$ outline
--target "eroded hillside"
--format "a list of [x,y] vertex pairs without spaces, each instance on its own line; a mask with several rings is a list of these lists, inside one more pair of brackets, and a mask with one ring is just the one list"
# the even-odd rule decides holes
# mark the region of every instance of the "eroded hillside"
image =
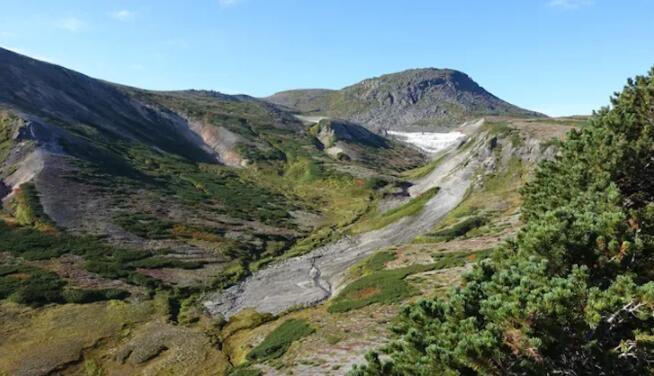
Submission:
[[[0,224],[0,333],[0,371],[20,375],[63,374],[220,374],[240,372],[343,374],[371,348],[385,342],[392,319],[401,304],[456,284],[460,273],[518,227],[519,189],[528,178],[533,164],[556,153],[556,141],[571,127],[583,126],[584,119],[516,119],[514,115],[533,115],[497,101],[498,113],[511,117],[473,117],[472,109],[489,105],[475,96],[489,94],[471,83],[464,116],[437,120],[464,135],[434,155],[379,130],[387,122],[432,124],[442,101],[432,95],[448,82],[429,84],[415,101],[426,110],[403,115],[381,102],[358,115],[331,113],[316,117],[247,96],[232,96],[206,91],[152,92],[104,82],[0,49],[0,113],[0,192],[3,208]],[[344,97],[343,103],[359,103]]]

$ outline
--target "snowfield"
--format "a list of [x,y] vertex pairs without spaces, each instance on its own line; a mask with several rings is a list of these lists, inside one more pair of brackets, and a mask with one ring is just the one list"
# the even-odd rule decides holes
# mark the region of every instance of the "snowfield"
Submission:
[[388,131],[388,134],[396,137],[405,142],[412,144],[429,153],[436,153],[452,145],[465,136],[463,133],[459,132],[437,133],[433,132],[408,132]]

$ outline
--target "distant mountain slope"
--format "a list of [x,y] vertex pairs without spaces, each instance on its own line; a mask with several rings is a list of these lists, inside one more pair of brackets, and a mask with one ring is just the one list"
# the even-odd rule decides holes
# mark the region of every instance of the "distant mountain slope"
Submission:
[[52,64],[42,62],[0,48],[0,103],[30,117],[37,117],[46,122],[51,121],[59,125],[78,125],[82,124],[93,127],[107,135],[125,138],[151,145],[166,151],[182,155],[193,160],[208,161],[213,159],[208,150],[200,147],[201,141],[184,126],[184,120],[169,111],[158,109],[136,100],[116,86]]
[[374,130],[391,129],[397,130],[416,129],[423,129],[431,127],[450,127],[472,118],[487,115],[502,115],[524,117],[539,117],[543,115],[517,107],[498,98],[484,89],[464,73],[454,70],[429,68],[408,70],[365,80],[340,90],[331,90],[315,89],[286,91],[275,94],[265,99],[273,103],[304,113],[337,117],[360,123]]
[[[244,95],[232,96],[210,91],[155,92],[104,82],[58,66],[0,49],[0,197],[4,211],[22,226],[52,226],[65,233],[100,235],[116,245],[176,252],[177,258],[198,260],[209,269],[193,283],[210,280],[229,262],[248,263],[263,258],[273,259],[304,241],[304,247],[311,247],[329,237],[336,230],[335,223],[349,223],[368,205],[373,191],[364,180],[380,176],[392,181],[399,172],[424,162],[424,156],[416,150],[376,135],[382,142],[377,145],[359,144],[360,140],[351,140],[352,158],[338,158],[327,153],[314,133],[292,114],[270,103]],[[158,274],[158,279],[179,283],[189,276],[176,274],[173,279]],[[313,230],[326,229],[307,241]],[[354,197],[351,203],[342,203],[342,197]]]

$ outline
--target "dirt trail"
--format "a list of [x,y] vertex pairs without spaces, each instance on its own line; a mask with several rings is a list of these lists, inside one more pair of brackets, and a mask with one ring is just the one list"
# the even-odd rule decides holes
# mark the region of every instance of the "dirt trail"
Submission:
[[[381,249],[409,242],[417,236],[427,232],[463,200],[466,192],[471,185],[477,168],[482,164],[483,153],[477,153],[483,146],[480,141],[470,147],[457,149],[455,144],[443,152],[448,154],[435,170],[416,184],[410,192],[414,197],[432,187],[440,187],[439,191],[425,206],[424,210],[414,216],[404,218],[381,229],[350,237],[345,238],[316,249],[310,253],[275,264],[256,272],[244,281],[224,291],[210,294],[203,304],[212,315],[222,314],[227,319],[245,308],[253,308],[260,312],[267,312],[277,314],[295,306],[306,306],[316,304],[336,293],[344,280],[346,271],[356,262]],[[473,131],[480,126],[481,122],[469,125],[467,130]]]

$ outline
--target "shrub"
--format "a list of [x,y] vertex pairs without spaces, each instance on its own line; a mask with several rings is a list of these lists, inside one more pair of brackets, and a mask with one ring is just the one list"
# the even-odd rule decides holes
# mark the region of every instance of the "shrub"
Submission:
[[313,333],[314,329],[309,326],[304,320],[298,319],[291,319],[284,322],[269,334],[262,342],[248,353],[247,358],[252,361],[260,361],[277,358],[281,357],[288,349],[293,342],[298,340]]
[[491,258],[476,264],[471,273],[465,276],[463,286],[452,290],[447,298],[424,299],[404,309],[395,328],[400,337],[383,349],[388,358],[382,359],[377,352],[367,355],[368,364],[352,371],[352,375],[444,374],[449,375],[548,375],[560,374],[645,375],[652,373],[654,325],[654,151],[654,68],[647,76],[629,80],[623,92],[612,99],[612,108],[604,108],[591,119],[590,124],[579,131],[572,131],[562,144],[556,160],[543,162],[523,192],[522,220],[526,223],[515,240],[504,244]]
[[478,228],[488,223],[488,218],[484,216],[475,216],[477,215],[467,217],[451,226],[434,232],[428,235],[445,241],[449,241],[459,237],[465,236],[469,232],[474,229]]
[[126,291],[117,289],[65,289],[62,295],[64,300],[68,303],[73,303],[80,304],[108,300],[123,300],[130,296],[130,293]]
[[417,292],[405,279],[409,275],[422,272],[433,269],[433,265],[414,265],[412,266],[398,269],[386,270],[377,270],[353,282],[345,287],[332,301],[328,308],[328,312],[333,313],[339,313],[361,308],[376,303],[389,304],[399,302]]
[[63,302],[62,293],[62,289],[65,284],[55,273],[48,272],[38,269],[31,269],[25,269],[27,276],[20,279],[20,283],[14,285],[14,290],[8,297],[17,303],[33,306],[39,306],[50,303],[59,303]]

